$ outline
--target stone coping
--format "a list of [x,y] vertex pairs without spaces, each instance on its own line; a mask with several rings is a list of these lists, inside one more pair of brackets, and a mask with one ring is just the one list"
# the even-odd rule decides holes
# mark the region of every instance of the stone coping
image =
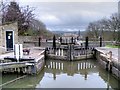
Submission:
[[106,54],[110,52],[108,51],[112,51],[112,59],[116,60],[116,61],[120,62],[120,56],[119,52],[120,54],[120,49],[119,48],[115,48],[103,47],[96,47],[95,49],[100,52],[104,54]]

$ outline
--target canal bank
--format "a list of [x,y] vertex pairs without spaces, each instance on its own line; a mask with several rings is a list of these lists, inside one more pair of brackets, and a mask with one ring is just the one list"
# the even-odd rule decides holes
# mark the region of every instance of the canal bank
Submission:
[[36,74],[38,73],[43,69],[45,61],[44,58],[45,60],[44,54],[45,50],[44,48],[36,47],[32,47],[34,48],[30,48],[30,50],[29,54],[26,54],[26,51],[25,53],[21,58],[17,59],[14,52],[9,53],[1,55],[0,56],[0,62],[1,60],[0,67],[0,71],[4,73],[9,73],[9,72],[13,73],[11,72],[15,73],[18,72],[16,73],[31,74]]
[[120,54],[119,56],[120,52],[120,49],[118,48],[112,48],[102,47],[98,47],[94,49],[96,49],[96,55],[95,55],[99,63],[101,64],[102,68],[103,68],[107,71],[113,74],[116,78],[120,80]]

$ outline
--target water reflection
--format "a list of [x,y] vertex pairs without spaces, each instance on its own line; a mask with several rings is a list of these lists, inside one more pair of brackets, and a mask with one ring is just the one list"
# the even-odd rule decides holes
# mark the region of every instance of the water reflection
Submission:
[[25,78],[17,81],[8,85],[4,86],[4,88],[22,88],[20,87],[29,88],[107,88],[105,89],[109,90],[109,88],[115,88],[120,89],[120,81],[119,81],[110,74],[104,70],[99,67],[99,64],[94,60],[86,60],[71,62],[65,61],[51,60],[47,60],[45,66],[45,67],[39,75],[32,76],[28,76]]
[[98,71],[95,64],[90,60],[89,61],[83,60],[85,61],[77,61],[75,62],[61,61],[50,60],[46,62],[45,68],[45,72],[48,73],[52,73],[54,76],[54,80],[56,77],[56,73],[58,75],[62,73],[65,73],[69,76],[74,76],[74,74],[79,74],[84,76],[85,80],[87,79],[87,75],[89,74],[98,72]]
[[[44,71],[45,71],[45,74],[42,80],[37,86],[37,87],[52,88],[108,88],[106,89],[113,88],[120,88],[119,86],[120,82],[116,79],[109,73],[99,67],[99,64],[94,60],[85,60],[72,62],[64,61],[52,60],[48,60],[46,63]],[[48,81],[50,82],[46,84],[46,81]],[[66,87],[66,84],[70,84],[68,85]],[[49,79],[45,78],[48,77],[49,77]]]

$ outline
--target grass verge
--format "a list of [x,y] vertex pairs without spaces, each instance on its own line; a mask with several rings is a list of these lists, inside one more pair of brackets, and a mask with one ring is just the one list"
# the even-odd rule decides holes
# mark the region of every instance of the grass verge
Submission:
[[104,47],[116,48],[120,48],[120,46],[112,45],[107,45]]

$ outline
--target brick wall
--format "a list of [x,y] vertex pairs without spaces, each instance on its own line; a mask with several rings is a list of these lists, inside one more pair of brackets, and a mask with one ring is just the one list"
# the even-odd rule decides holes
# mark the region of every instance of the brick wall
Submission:
[[18,40],[19,42],[19,44],[23,44],[23,47],[27,48],[25,47],[31,47],[38,46],[37,43],[38,45],[39,36],[19,36]]

